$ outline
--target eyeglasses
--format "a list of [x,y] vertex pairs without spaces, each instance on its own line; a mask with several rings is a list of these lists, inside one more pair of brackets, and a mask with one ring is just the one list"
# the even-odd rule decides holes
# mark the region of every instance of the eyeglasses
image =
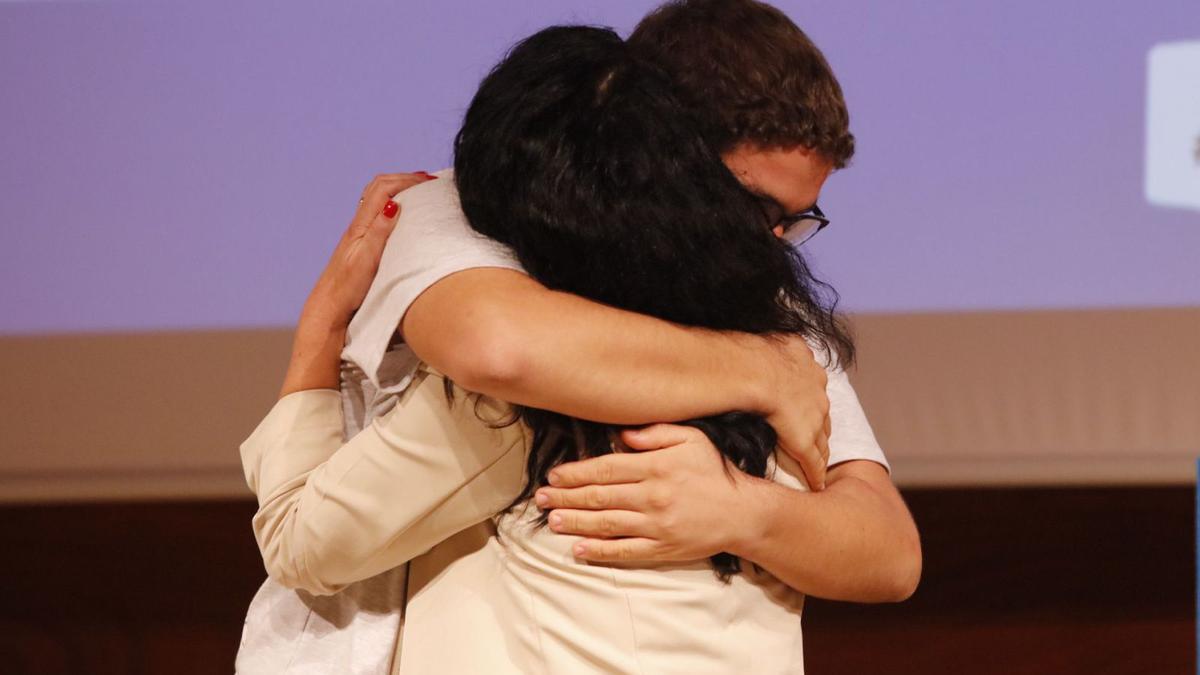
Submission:
[[793,246],[799,246],[806,242],[814,236],[822,229],[829,225],[830,221],[816,204],[805,211],[793,214],[782,214],[779,205],[773,200],[764,200],[764,212],[769,229],[782,228],[782,238]]

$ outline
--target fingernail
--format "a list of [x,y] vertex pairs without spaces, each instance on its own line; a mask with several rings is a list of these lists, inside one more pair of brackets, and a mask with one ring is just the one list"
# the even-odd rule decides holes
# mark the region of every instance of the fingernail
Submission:
[[545,493],[539,492],[535,494],[535,500],[536,504],[540,507],[546,506],[548,504],[549,500],[548,496]]
[[577,556],[586,554],[587,550],[587,546],[582,543],[578,543],[574,545],[573,550]]
[[555,472],[551,471],[548,475],[547,480],[552,485],[557,485],[559,481],[559,475]]
[[551,513],[548,519],[549,525],[553,528],[557,528],[561,525],[562,519],[560,515],[556,513]]
[[398,204],[394,201],[388,200],[383,208],[382,213],[387,219],[395,216],[399,209]]
[[437,179],[438,177],[426,171],[419,171],[416,173],[418,173],[424,176],[429,179]]

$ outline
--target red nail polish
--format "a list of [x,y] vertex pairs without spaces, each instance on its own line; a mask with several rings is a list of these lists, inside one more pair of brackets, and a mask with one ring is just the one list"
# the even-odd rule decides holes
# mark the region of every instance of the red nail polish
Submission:
[[426,171],[418,171],[417,173],[429,179],[437,179],[438,177]]
[[392,218],[397,214],[399,207],[396,201],[388,200],[383,208],[382,212],[385,218]]

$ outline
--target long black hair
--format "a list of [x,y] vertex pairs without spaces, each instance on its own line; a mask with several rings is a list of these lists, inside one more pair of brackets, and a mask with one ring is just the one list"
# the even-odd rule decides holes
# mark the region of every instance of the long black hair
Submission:
[[[612,306],[691,326],[783,336],[804,335],[846,364],[853,357],[853,343],[833,313],[836,295],[813,277],[800,254],[769,231],[760,201],[741,185],[698,131],[700,127],[673,92],[669,78],[653,64],[633,54],[611,29],[559,25],[542,30],[517,44],[483,81],[468,110],[455,143],[455,176],[463,210],[474,230],[510,246],[528,274],[549,288],[574,293]],[[561,463],[609,453],[618,428],[529,407],[517,407],[515,413],[534,432],[524,489],[509,509],[530,498],[546,481],[548,470]],[[776,442],[775,432],[761,417],[740,411],[685,422],[705,432],[729,464],[751,475],[764,476]],[[724,553],[713,557],[713,567],[724,581],[740,569],[737,557]]]

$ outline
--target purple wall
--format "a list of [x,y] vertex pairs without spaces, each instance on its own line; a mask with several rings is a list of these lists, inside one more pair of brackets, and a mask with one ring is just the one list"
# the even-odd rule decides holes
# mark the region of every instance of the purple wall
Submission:
[[[7,333],[285,325],[291,323],[368,179],[376,172],[440,168],[449,162],[449,142],[477,81],[514,40],[553,22],[610,24],[625,33],[654,2],[477,2],[344,2],[0,3],[0,332]],[[1200,212],[1151,207],[1142,196],[1147,52],[1158,42],[1200,39],[1200,6],[1193,0],[1156,1],[1152,11],[1123,2],[881,3],[825,0],[778,3],[822,46],[845,87],[860,148],[852,168],[831,178],[821,202],[835,224],[810,245],[818,265],[854,311],[894,311],[1200,305]]]

